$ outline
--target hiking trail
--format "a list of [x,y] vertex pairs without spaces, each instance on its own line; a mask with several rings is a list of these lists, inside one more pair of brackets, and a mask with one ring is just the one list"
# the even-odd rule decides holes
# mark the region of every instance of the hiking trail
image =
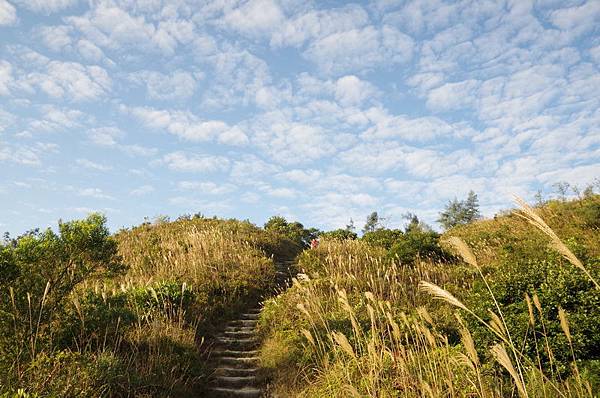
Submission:
[[[213,344],[210,353],[209,361],[213,364],[214,370],[209,380],[208,397],[214,398],[235,397],[257,398],[263,396],[263,381],[260,377],[259,358],[259,349],[260,342],[256,330],[259,316],[262,308],[260,303],[242,312],[237,318],[226,323],[223,329],[215,335]],[[292,276],[291,271],[292,261],[276,262],[276,277],[277,287],[279,291],[287,289],[290,285]]]

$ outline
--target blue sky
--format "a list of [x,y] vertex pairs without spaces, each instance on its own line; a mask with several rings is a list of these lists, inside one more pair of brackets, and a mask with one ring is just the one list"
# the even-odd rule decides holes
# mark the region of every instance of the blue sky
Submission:
[[600,176],[600,1],[530,1],[381,1],[353,3],[329,1],[65,0],[0,0],[0,229],[14,234],[99,211],[106,214],[112,229],[138,224],[146,217],[191,213],[248,219],[259,224],[275,213],[320,228],[343,227],[352,217],[360,227],[368,213],[377,209],[391,228],[403,224],[402,214],[411,210],[432,224],[448,199],[464,197],[470,189],[478,193],[485,216],[511,206],[512,193],[531,199],[538,189],[549,192],[556,181],[567,181],[582,186]]

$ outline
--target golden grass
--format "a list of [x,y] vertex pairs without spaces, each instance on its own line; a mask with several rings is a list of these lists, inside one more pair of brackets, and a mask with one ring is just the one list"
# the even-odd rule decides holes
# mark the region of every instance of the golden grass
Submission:
[[[295,282],[293,288],[275,301],[274,308],[278,311],[293,311],[285,304],[292,299],[301,326],[288,325],[288,333],[296,332],[305,353],[310,353],[312,360],[300,359],[296,384],[288,386],[288,390],[275,379],[275,388],[281,396],[322,397],[362,396],[379,397],[482,397],[497,398],[517,395],[524,397],[592,397],[591,389],[577,372],[568,380],[559,379],[551,372],[525,357],[509,332],[500,307],[488,286],[488,291],[496,305],[496,311],[490,313],[490,322],[484,321],[454,295],[442,287],[447,283],[468,288],[468,281],[458,281],[464,269],[454,269],[454,265],[419,262],[413,267],[405,267],[385,259],[384,252],[374,249],[359,241],[323,241],[318,248],[304,253],[300,258],[300,265],[311,276],[310,280]],[[454,321],[462,342],[458,347],[451,344],[447,335],[437,328],[446,310],[430,301],[427,296],[440,300],[475,318],[495,334],[501,342],[489,348],[477,347],[471,332],[457,313]],[[458,237],[447,240],[481,279],[486,279],[476,256],[467,244]],[[540,313],[543,309],[537,296],[527,298],[527,317],[535,324],[534,306]],[[487,363],[484,370],[477,348],[486,350],[495,361]],[[571,339],[566,313],[561,310],[559,314],[564,334]],[[510,375],[511,385],[501,376],[505,371]],[[550,347],[546,341],[547,354],[552,358]],[[291,382],[287,373],[286,383]],[[428,295],[419,294],[419,289]]]

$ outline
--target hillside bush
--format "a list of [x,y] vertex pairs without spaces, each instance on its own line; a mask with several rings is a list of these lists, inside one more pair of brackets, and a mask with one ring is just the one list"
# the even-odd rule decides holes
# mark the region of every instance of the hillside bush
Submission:
[[354,240],[358,238],[357,234],[351,230],[345,229],[337,229],[332,231],[320,232],[318,237],[322,239],[337,240]]
[[291,258],[300,248],[278,234],[265,231],[247,222],[192,217],[170,222],[165,219],[153,224],[148,223],[110,236],[103,216],[92,215],[84,220],[59,223],[58,231],[33,231],[14,239],[6,239],[0,250],[0,395],[47,396],[200,396],[207,375],[201,350],[203,340],[210,332],[213,324],[219,323],[248,303],[257,300],[274,286],[275,272],[272,258]]
[[[324,397],[337,396],[396,396],[409,397],[436,396],[459,397],[595,397],[600,388],[599,323],[599,293],[594,281],[599,279],[598,234],[583,217],[584,202],[550,203],[537,211],[550,221],[570,252],[580,257],[583,263],[580,269],[556,249],[556,242],[550,247],[550,238],[518,215],[512,214],[457,227],[440,238],[430,231],[412,231],[413,240],[406,239],[407,231],[395,244],[401,253],[408,253],[402,262],[382,246],[367,244],[366,240],[350,241],[325,240],[318,248],[306,251],[299,256],[299,267],[308,273],[310,279],[297,282],[292,288],[267,304],[261,326],[266,342],[261,351],[261,357],[272,378],[271,391],[275,396]],[[467,241],[467,261],[447,257],[456,247],[450,238],[455,234]]]

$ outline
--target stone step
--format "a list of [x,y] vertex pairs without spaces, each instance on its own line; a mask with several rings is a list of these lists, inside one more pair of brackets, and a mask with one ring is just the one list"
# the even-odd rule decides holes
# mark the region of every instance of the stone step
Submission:
[[213,350],[212,353],[213,355],[221,357],[250,357],[255,356],[259,353],[258,352],[257,350],[234,350],[225,349],[221,350]]
[[246,338],[224,337],[216,337],[216,341],[230,349],[238,348],[245,349],[249,349],[255,347],[259,340],[255,337]]
[[224,330],[225,332],[230,331],[255,331],[256,329],[255,327],[251,326],[226,326]]
[[216,376],[220,375],[225,376],[245,376],[254,375],[258,370],[258,368],[251,367],[245,368],[239,368],[224,366],[214,369],[214,375]]
[[227,326],[243,326],[252,327],[256,326],[257,322],[257,319],[239,319],[237,320],[233,320],[228,322]]
[[260,389],[254,387],[234,388],[215,387],[211,390],[214,394],[214,396],[219,397],[234,397],[255,398],[261,397],[262,393]]
[[258,313],[245,313],[240,315],[240,320],[258,320],[260,314]]
[[[259,353],[257,349],[259,341],[256,329],[262,308],[262,302],[259,307],[248,309],[235,320],[229,321],[222,330],[215,338],[216,343],[212,351],[212,359],[215,367],[211,378],[209,394],[210,397],[234,397],[257,398],[262,397],[263,393],[259,387],[261,382],[257,376],[259,372]],[[282,291],[289,287],[292,275],[290,268],[294,261],[276,263],[276,280],[279,287],[276,289]]]
[[257,378],[252,375],[248,376],[218,376],[214,378],[215,384],[221,387],[227,387],[231,388],[235,387],[239,388],[240,387],[246,387],[255,385],[257,382]]
[[224,337],[248,337],[253,336],[256,334],[255,330],[227,330],[222,333],[223,338]]
[[219,357],[219,363],[229,365],[240,368],[252,366],[258,362],[260,358],[256,356],[250,357]]

